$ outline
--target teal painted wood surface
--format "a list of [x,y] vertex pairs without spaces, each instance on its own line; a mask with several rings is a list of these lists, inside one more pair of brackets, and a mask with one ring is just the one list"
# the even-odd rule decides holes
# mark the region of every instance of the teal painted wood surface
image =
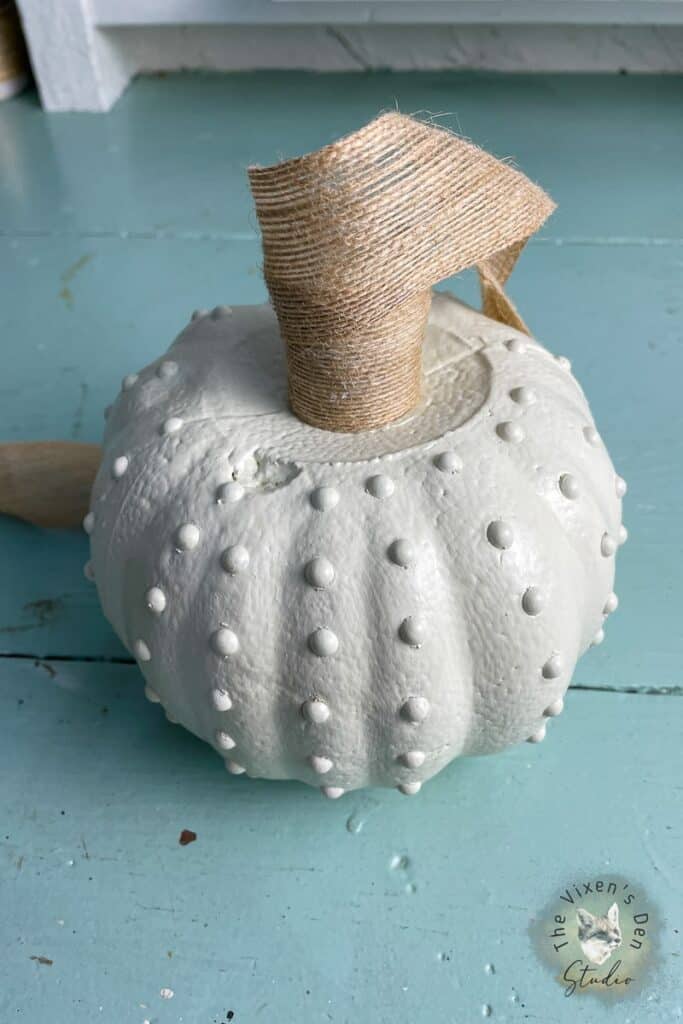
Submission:
[[[595,693],[571,693],[566,714],[551,724],[552,740],[541,747],[522,746],[498,757],[455,762],[411,801],[392,790],[350,795],[334,803],[299,785],[229,778],[218,756],[144,701],[135,667],[24,661],[6,666],[0,691],[3,724],[14,742],[0,746],[0,771],[16,783],[3,794],[3,938],[0,1019],[61,1022],[222,1022],[231,1008],[236,1022],[269,1021],[460,1024],[481,1019],[483,1006],[491,1006],[494,1021],[592,1022],[606,1018],[641,1024],[680,1017],[680,855],[683,838],[683,790],[670,784],[671,767],[680,755],[680,722],[671,713],[677,698]],[[660,950],[649,987],[614,1007],[586,994],[569,1000],[529,941],[529,925],[553,895],[574,880],[622,874],[647,890],[649,902],[662,908]],[[198,839],[184,848],[178,843],[182,829],[194,830]],[[172,1002],[159,998],[162,987],[174,990]]]
[[[228,779],[215,755],[143,702],[139,674],[101,616],[93,588],[81,575],[88,547],[84,535],[40,531],[10,520],[1,521],[0,664],[2,808],[0,1020],[214,1022],[233,1009],[235,1024],[260,1020],[468,1023],[490,1006],[493,1020],[661,1022],[680,1018],[681,835],[682,546],[679,539],[683,446],[681,313],[683,306],[682,78],[392,74],[329,76],[260,74],[140,79],[110,115],[44,115],[30,94],[0,106],[1,439],[56,437],[98,441],[103,411],[124,375],[154,358],[183,326],[192,308],[263,300],[259,249],[244,168],[321,145],[388,107],[451,112],[440,119],[502,156],[511,156],[557,198],[561,208],[519,261],[510,290],[542,342],[571,358],[617,467],[631,484],[624,511],[631,537],[618,559],[619,611],[610,618],[606,642],[581,661],[565,716],[551,724],[546,744],[452,766],[413,800],[376,790],[329,805],[303,787]],[[612,1007],[591,995],[569,1000],[535,952],[527,930],[558,886],[609,870],[643,886],[663,917],[657,966],[646,991]],[[449,285],[476,302],[474,281],[467,275]],[[183,848],[177,843],[181,828],[197,831],[197,841]]]

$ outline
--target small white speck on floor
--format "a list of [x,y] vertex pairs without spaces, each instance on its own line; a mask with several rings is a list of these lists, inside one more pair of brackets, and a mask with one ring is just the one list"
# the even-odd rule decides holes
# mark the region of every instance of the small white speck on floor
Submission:
[[64,926],[65,922],[64,919],[57,919],[57,922],[56,922],[60,927]]
[[172,989],[165,987],[160,990],[160,995],[162,999],[168,1000],[174,998],[174,992]]
[[391,870],[405,870],[411,865],[408,856],[395,854],[392,858],[389,865]]

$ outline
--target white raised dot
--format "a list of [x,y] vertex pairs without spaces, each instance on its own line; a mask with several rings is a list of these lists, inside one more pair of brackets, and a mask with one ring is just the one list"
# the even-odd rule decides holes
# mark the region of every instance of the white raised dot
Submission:
[[532,388],[528,386],[519,386],[512,389],[509,394],[511,399],[518,404],[524,406],[528,406],[532,404],[536,401],[536,395]]
[[525,613],[530,616],[536,616],[542,611],[544,606],[543,593],[540,588],[531,585],[525,592],[522,598],[522,607]]
[[207,311],[203,309],[197,309],[192,312],[191,317],[191,321],[195,321],[202,318],[207,315]]
[[327,657],[333,655],[337,652],[339,645],[338,638],[330,628],[320,627],[311,633],[308,638],[308,645],[311,652],[320,657]]
[[218,305],[212,310],[210,315],[212,320],[217,320],[229,316],[232,312],[231,307],[226,305]]
[[540,727],[527,738],[527,742],[532,743],[538,743],[542,742],[545,737],[546,733],[546,725],[544,722]]
[[597,646],[603,643],[605,637],[605,633],[603,628],[599,628],[592,639],[591,646]]
[[85,578],[90,582],[94,582],[95,580],[94,568],[92,563],[89,559],[84,565],[83,568],[83,573]]
[[337,799],[344,795],[345,790],[341,787],[329,786],[321,787],[321,791],[324,796],[329,799]]
[[199,542],[200,536],[199,528],[194,523],[186,523],[179,527],[175,536],[175,542],[177,550],[181,551],[194,549]]
[[321,511],[328,510],[336,506],[339,501],[339,492],[333,487],[324,485],[312,490],[310,497],[310,502],[314,508]]
[[222,657],[226,657],[237,652],[239,648],[239,641],[237,635],[231,630],[222,626],[212,634],[210,642],[214,651]]
[[210,693],[210,699],[214,708],[219,711],[228,711],[232,706],[232,700],[229,694],[225,689],[216,687]]
[[221,564],[224,570],[228,573],[234,575],[246,570],[249,567],[250,557],[248,550],[243,546],[238,544],[228,547],[222,552],[221,559]]
[[606,600],[604,605],[603,612],[606,616],[612,613],[617,609],[619,602],[618,595],[612,591],[608,596]]
[[627,491],[628,487],[626,482],[621,476],[617,475],[615,478],[615,488],[616,494],[618,498],[623,498]]
[[95,525],[95,517],[92,512],[88,512],[85,516],[82,523],[84,531],[89,535],[92,533]]
[[321,724],[327,721],[330,715],[330,711],[328,706],[325,701],[316,697],[312,697],[305,701],[301,707],[301,712],[304,718],[315,724]]
[[603,557],[609,557],[613,555],[617,548],[617,543],[613,537],[606,532],[602,536],[600,548]]
[[567,473],[560,475],[559,482],[559,488],[564,497],[570,500],[574,500],[578,498],[580,494],[580,487],[577,479],[574,475]]
[[544,715],[548,717],[555,717],[560,715],[564,708],[564,700],[561,698],[558,699],[549,704],[544,711]]
[[425,752],[418,750],[411,750],[401,754],[398,759],[405,767],[413,769],[419,768],[424,764],[425,758]]
[[401,567],[406,568],[410,566],[415,560],[416,554],[413,544],[408,539],[400,538],[393,541],[388,550],[390,560]]
[[161,700],[158,694],[153,688],[148,685],[145,685],[144,690],[144,694],[147,700],[151,703],[161,703]]
[[147,662],[151,660],[151,652],[144,640],[138,638],[134,641],[133,648],[133,652],[137,660],[144,662]]
[[405,782],[398,785],[398,790],[405,795],[416,795],[420,790],[422,786],[422,783],[418,781],[413,781],[409,782]]
[[421,646],[425,640],[427,629],[425,620],[421,617],[417,616],[409,616],[401,622],[399,629],[399,635],[401,640],[408,645],[416,648]]
[[317,774],[325,774],[333,767],[333,761],[326,757],[318,755],[311,755],[309,758],[309,762],[313,770]]
[[240,764],[232,760],[226,760],[225,765],[226,769],[230,774],[235,775],[241,775],[246,772],[246,768]]
[[174,376],[178,370],[178,364],[172,360],[165,360],[157,367],[157,376],[162,379],[168,379]]
[[496,427],[496,432],[499,437],[506,442],[511,443],[520,443],[524,438],[524,432],[520,424],[514,421],[505,421],[500,423]]
[[593,426],[586,426],[583,430],[583,432],[585,439],[590,446],[596,447],[600,445],[600,437],[595,427]]
[[437,454],[434,459],[434,464],[438,470],[444,473],[453,474],[461,471],[463,467],[463,463],[462,459],[456,451],[448,450]]
[[567,371],[571,370],[571,364],[570,360],[566,357],[562,355],[558,355],[554,357],[556,361],[561,368],[567,370]]
[[505,341],[506,348],[511,352],[517,354],[523,354],[526,350],[526,345],[520,338],[513,338]]
[[369,478],[366,482],[365,487],[366,492],[377,499],[383,499],[392,495],[395,488],[393,481],[387,476],[383,474],[379,474]]
[[134,386],[138,379],[138,374],[132,373],[125,376],[122,381],[122,390],[126,391],[131,389]]
[[561,675],[564,668],[563,661],[559,654],[553,654],[546,662],[543,666],[542,671],[543,678],[549,679],[556,678]]
[[145,599],[146,604],[149,610],[156,614],[161,614],[165,610],[167,602],[166,597],[162,589],[158,587],[152,587],[146,592]]
[[245,493],[242,485],[236,481],[230,481],[221,485],[218,489],[216,495],[216,499],[219,504],[228,503],[234,503],[242,499]]
[[508,524],[501,520],[491,521],[487,528],[486,535],[489,542],[492,546],[501,549],[507,549],[512,545],[514,538],[512,530]]
[[430,711],[430,706],[429,702],[426,698],[419,696],[408,697],[401,707],[401,713],[404,718],[412,723],[420,723],[427,717]]
[[164,421],[162,428],[162,433],[165,435],[170,435],[179,432],[183,425],[183,420],[179,417],[171,417]]
[[112,476],[116,479],[120,479],[127,471],[129,464],[129,459],[125,456],[120,456],[115,459],[112,465]]
[[216,745],[223,750],[232,750],[236,745],[234,740],[226,731],[218,729],[214,733]]
[[306,580],[310,586],[316,589],[325,589],[333,583],[335,578],[335,571],[331,562],[327,559],[323,557],[315,557],[306,564],[304,572]]
[[619,545],[623,545],[628,539],[628,531],[624,524],[621,524],[619,527],[617,537]]

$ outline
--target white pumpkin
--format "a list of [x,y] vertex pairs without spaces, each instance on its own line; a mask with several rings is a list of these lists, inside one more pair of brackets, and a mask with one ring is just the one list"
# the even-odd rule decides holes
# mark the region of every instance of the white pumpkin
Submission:
[[106,616],[141,666],[148,698],[162,704],[168,716],[214,746],[231,772],[272,779],[300,779],[332,798],[364,785],[395,786],[409,795],[458,755],[486,754],[525,740],[543,740],[548,720],[560,713],[576,660],[592,644],[602,641],[605,616],[615,609],[614,554],[625,535],[620,518],[625,482],[616,475],[570,366],[525,335],[487,318],[445,294],[435,294],[424,349],[425,401],[411,416],[381,429],[355,435],[326,432],[303,424],[289,411],[282,344],[271,306],[222,308],[195,316],[164,357],[126,380],[108,418],[103,457],[85,526],[90,534],[94,576]]

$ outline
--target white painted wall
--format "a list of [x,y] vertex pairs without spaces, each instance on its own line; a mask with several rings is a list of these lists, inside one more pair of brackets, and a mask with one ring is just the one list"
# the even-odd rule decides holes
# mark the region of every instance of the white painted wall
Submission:
[[509,71],[587,71],[683,72],[683,0],[585,0],[424,0],[376,0],[371,4],[352,0],[58,0],[18,0],[42,101],[49,110],[106,110],[114,103],[132,75],[142,71],[176,70],[183,68],[235,71],[270,68],[346,71],[387,68],[406,70],[482,68]]

